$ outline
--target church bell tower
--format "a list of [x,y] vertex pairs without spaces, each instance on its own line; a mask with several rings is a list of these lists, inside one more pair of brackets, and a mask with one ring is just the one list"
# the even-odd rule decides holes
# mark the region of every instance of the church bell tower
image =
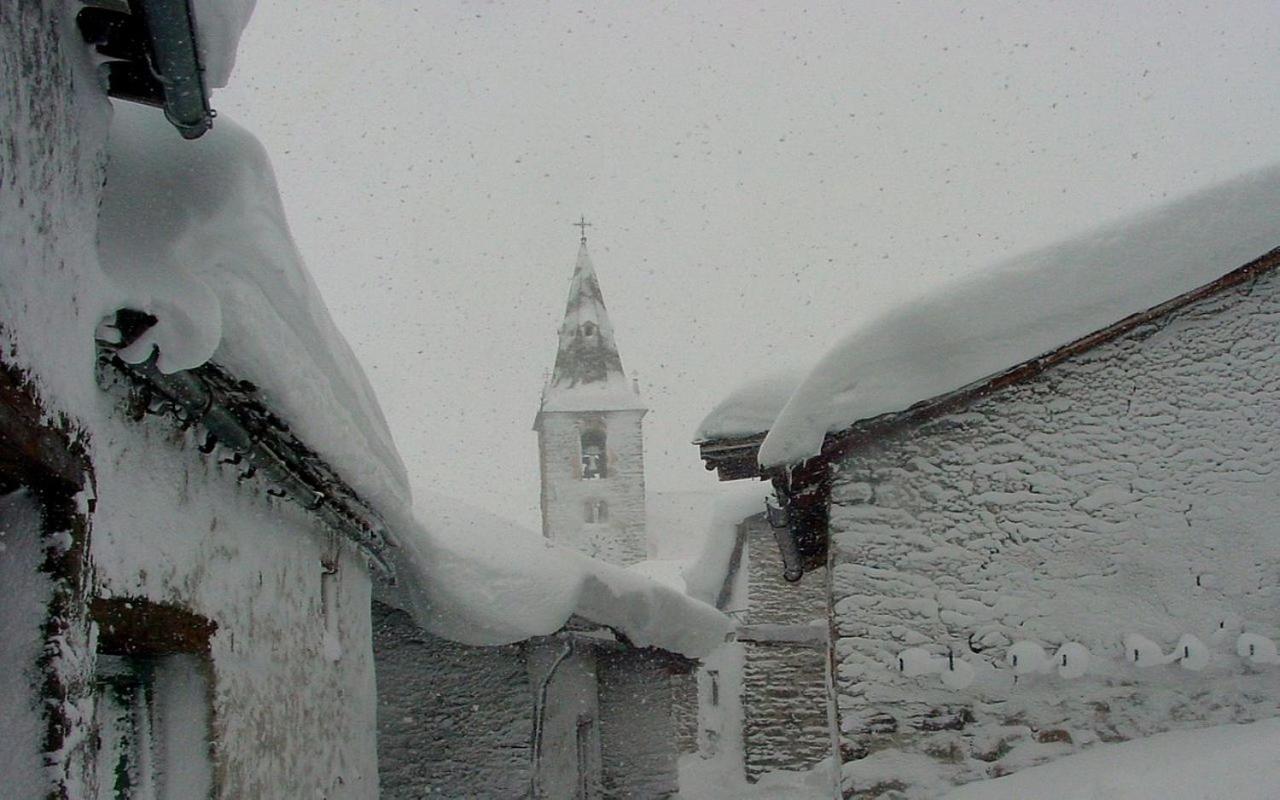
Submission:
[[569,291],[553,372],[545,385],[534,426],[539,438],[543,532],[547,538],[613,564],[629,565],[647,558],[642,422],[646,409],[637,384],[626,378],[595,270],[586,249],[585,219],[577,223],[583,232]]

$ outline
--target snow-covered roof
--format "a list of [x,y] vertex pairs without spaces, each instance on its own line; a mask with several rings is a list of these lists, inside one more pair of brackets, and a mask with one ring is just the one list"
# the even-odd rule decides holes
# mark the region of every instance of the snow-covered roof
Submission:
[[720,601],[731,569],[738,525],[746,518],[764,511],[766,498],[773,492],[771,484],[764,482],[741,484],[720,484],[714,491],[698,492],[654,493],[647,498],[647,524],[650,546],[656,551],[657,557],[632,566],[628,569],[666,582],[701,602],[715,604]]
[[636,646],[654,646],[694,658],[703,657],[723,643],[731,628],[728,618],[712,607],[642,573],[611,565],[555,544],[511,522],[436,494],[418,498],[420,510],[400,538],[401,547],[393,553],[400,585],[384,591],[387,602],[409,611],[423,628],[448,639],[476,645],[501,644],[558,631],[575,615],[622,632]]
[[804,377],[804,372],[792,369],[782,371],[748,381],[732,392],[708,413],[695,430],[693,442],[697,444],[720,439],[731,439],[758,435],[767,432]]
[[580,246],[569,290],[565,315],[559,330],[559,343],[553,372],[543,392],[540,410],[545,412],[566,411],[646,410],[637,386],[627,379],[615,341],[613,328],[606,309],[599,283],[584,240]]
[[[966,280],[941,286],[904,307],[890,309],[850,333],[816,364],[773,419],[754,433],[769,432],[758,452],[762,467],[796,463],[819,454],[826,434],[847,428],[855,422],[897,411],[974,383],[1207,284],[1280,245],[1280,165],[1256,171],[1071,240],[1007,260]],[[700,426],[700,435],[741,435],[765,420],[783,388],[767,381],[738,393]]]
[[99,218],[98,250],[103,271],[120,291],[113,303],[153,314],[159,321],[119,355],[127,361],[141,362],[158,349],[160,371],[175,372],[215,361],[240,379],[254,382],[269,405],[358,492],[382,509],[409,505],[408,479],[376,399],[354,354],[332,320],[290,235],[268,156],[253,136],[222,115],[216,128],[195,142],[175,137],[159,110],[130,104],[116,104],[111,129],[106,183]]
[[549,544],[537,535],[443,497],[427,496],[414,509],[405,472],[375,397],[356,358],[334,324],[291,239],[267,154],[250,134],[225,118],[203,138],[189,142],[173,136],[159,110],[120,104],[112,123],[106,186],[99,219],[99,259],[114,291],[103,306],[147,311],[159,320],[117,354],[135,364],[158,354],[157,367],[167,374],[215,362],[238,379],[256,383],[259,396],[313,449],[386,518],[395,545],[387,554],[401,581],[396,596],[424,627],[450,639],[475,644],[496,644],[559,631],[574,614],[623,632],[634,643],[699,657],[723,642],[730,623],[719,611],[645,577]]

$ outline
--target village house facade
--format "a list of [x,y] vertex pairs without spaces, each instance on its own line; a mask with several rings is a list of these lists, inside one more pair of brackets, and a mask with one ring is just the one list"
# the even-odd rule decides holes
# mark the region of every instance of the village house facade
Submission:
[[[1194,274],[1208,275],[1201,287],[1138,306],[1114,324],[1059,339],[1060,347],[936,396],[910,397],[896,411],[830,424],[819,454],[766,469],[758,467],[767,431],[709,437],[701,443],[703,458],[726,479],[758,475],[772,479],[789,511],[784,531],[795,562],[831,569],[827,604],[844,797],[936,798],[954,785],[1010,773],[1088,747],[1167,731],[1275,717],[1280,696],[1274,645],[1279,638],[1276,454],[1280,441],[1279,256],[1274,250],[1244,264],[1212,259],[1212,244]],[[1167,214],[1097,238],[1118,251],[1186,226],[1208,209],[1253,220],[1250,239],[1222,247],[1222,253],[1266,250],[1265,196],[1276,177],[1268,172],[1172,207]]]

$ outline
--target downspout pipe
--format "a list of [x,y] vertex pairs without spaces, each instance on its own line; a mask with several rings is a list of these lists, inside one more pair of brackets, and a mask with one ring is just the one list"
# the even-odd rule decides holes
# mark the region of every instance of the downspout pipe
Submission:
[[200,61],[195,18],[189,0],[133,0],[131,7],[143,17],[151,49],[151,65],[156,77],[164,88],[164,114],[185,139],[197,139],[212,127],[213,112],[210,108],[204,78],[204,68]]

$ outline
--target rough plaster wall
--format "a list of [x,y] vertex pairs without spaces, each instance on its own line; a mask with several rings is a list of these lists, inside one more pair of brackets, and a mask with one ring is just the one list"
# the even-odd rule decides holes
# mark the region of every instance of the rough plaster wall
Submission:
[[[751,781],[772,770],[804,770],[831,755],[832,745],[828,715],[828,695],[826,683],[826,656],[821,645],[786,642],[744,642],[743,707],[743,734],[745,773]],[[748,601],[745,621],[751,625],[826,626],[827,590],[825,570],[809,573],[798,584],[787,583],[782,576],[783,565],[771,528],[762,514],[747,520]]]
[[523,797],[530,787],[533,699],[524,654],[520,646],[470,647],[435,637],[415,626],[406,613],[375,602],[373,609],[374,648],[378,685],[378,750],[381,796],[387,800],[409,800],[427,796],[497,799]]
[[678,789],[677,753],[675,723],[671,713],[671,682],[667,669],[646,652],[631,651],[610,656],[600,664],[600,703],[604,798],[652,798],[656,800],[673,797]]
[[97,300],[104,292],[104,278],[98,268],[95,242],[98,204],[103,179],[109,103],[92,74],[88,54],[74,27],[75,4],[29,1],[0,3],[0,201],[0,338],[6,361],[29,371],[50,411],[80,412],[93,398],[93,332],[101,313]]
[[[1280,279],[1273,273],[1182,311],[918,429],[902,431],[854,454],[838,471],[831,517],[836,673],[846,793],[933,797],[946,785],[999,774],[1064,755],[1094,742],[1135,738],[1166,730],[1276,716],[1280,693],[1279,668],[1247,666],[1233,651],[1239,628],[1280,639],[1280,470]],[[1072,681],[1053,674],[1022,677],[1017,683],[1003,663],[1009,643],[1032,639],[1052,651],[1065,640],[1081,641],[1092,653],[1090,672]],[[1145,635],[1170,653],[1181,634],[1197,635],[1215,655],[1203,673],[1172,665],[1141,668],[1125,662],[1120,641],[1127,632]],[[965,690],[947,691],[936,676],[906,677],[891,667],[907,645],[954,653],[976,666],[976,681]]]
[[[591,646],[562,637],[531,639],[528,645],[529,678],[537,698],[541,723],[537,770],[538,800],[556,800],[574,798],[593,800],[600,796],[603,741],[601,735],[602,720],[597,688],[598,663],[596,654]],[[584,722],[588,733],[584,755],[588,763],[579,764],[578,731]],[[585,795],[578,791],[585,787]]]
[[39,569],[43,561],[39,506],[25,490],[0,496],[0,585],[8,597],[0,606],[0,691],[0,762],[0,781],[13,796],[38,797],[46,795],[51,789],[42,759],[41,746],[45,731],[45,720],[40,708],[40,677],[37,661],[43,650],[44,636],[42,629],[53,592],[52,580]]
[[198,434],[178,431],[166,420],[149,418],[142,423],[121,422],[103,427],[96,440],[97,507],[91,553],[99,596],[133,596],[178,605],[214,620],[219,626],[210,646],[214,672],[215,778],[220,798],[374,798],[378,792],[375,729],[376,702],[370,624],[370,578],[363,561],[344,545],[339,545],[337,624],[342,653],[336,663],[325,657],[321,591],[322,559],[334,552],[335,539],[314,529],[311,519],[294,505],[265,498],[265,487],[253,478],[237,484],[238,467],[218,465],[214,456],[198,454]]
[[[642,412],[619,411],[602,413],[542,413],[540,435],[544,536],[611,563],[629,566],[648,557],[645,527],[645,517]],[[605,478],[587,480],[581,479],[581,427],[593,420],[603,420],[606,432],[607,469]],[[603,499],[608,507],[608,520],[603,523],[585,523],[585,505],[592,499]]]

